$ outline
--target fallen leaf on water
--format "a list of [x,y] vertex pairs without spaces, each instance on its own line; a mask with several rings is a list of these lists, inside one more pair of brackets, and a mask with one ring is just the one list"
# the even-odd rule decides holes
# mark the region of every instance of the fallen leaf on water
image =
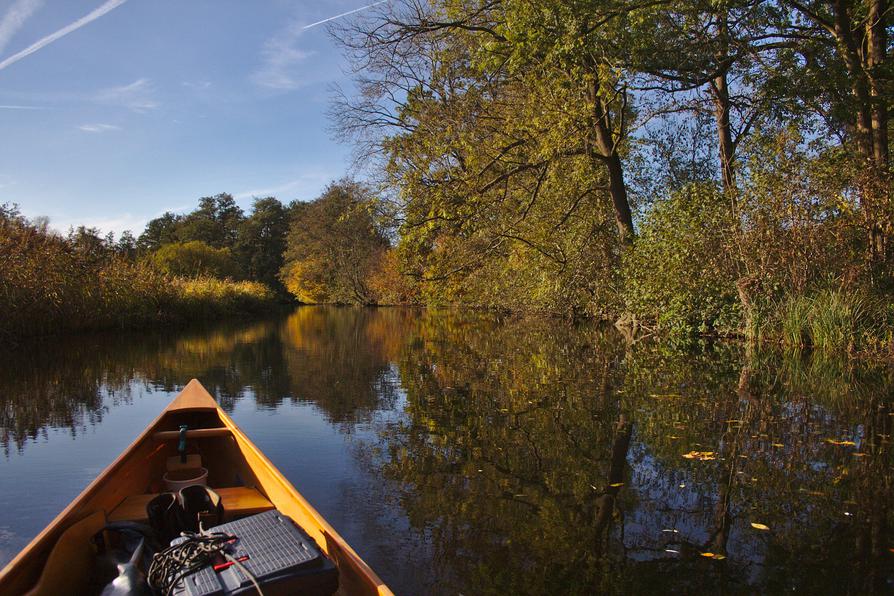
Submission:
[[855,442],[848,440],[837,440],[828,438],[824,441],[832,445],[841,446],[856,446]]
[[625,484],[622,482],[617,482],[619,483],[615,483],[609,484],[609,487],[616,488],[623,486]]
[[855,452],[851,454],[855,457],[866,457],[867,455],[866,453],[862,452]]
[[826,494],[822,492],[814,490],[808,490],[802,487],[803,488],[799,488],[799,492],[802,492],[807,494],[811,496],[823,496]]
[[761,523],[753,522],[749,525],[755,529],[763,531],[768,531],[771,529],[766,525]]
[[708,451],[692,451],[682,455],[683,458],[690,459],[695,459],[701,461],[707,461],[716,459],[714,452]]
[[773,447],[780,448],[784,447],[784,444],[778,443],[773,443],[771,444]]
[[665,552],[677,554],[679,554],[679,551],[672,549],[665,549]]
[[704,552],[700,554],[702,555],[700,556],[708,558],[714,558],[716,555],[714,553],[710,552]]
[[650,397],[659,399],[666,398],[678,398],[683,397],[679,394],[651,394]]
[[726,556],[721,554],[716,554],[718,555],[714,555],[713,559],[716,560],[723,560],[727,557]]

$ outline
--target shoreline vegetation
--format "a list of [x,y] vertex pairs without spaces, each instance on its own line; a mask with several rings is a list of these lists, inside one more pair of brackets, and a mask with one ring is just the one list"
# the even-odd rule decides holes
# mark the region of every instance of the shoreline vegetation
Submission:
[[332,24],[331,34],[354,67],[356,93],[334,93],[330,115],[336,136],[355,147],[366,181],[334,180],[317,199],[283,204],[274,197],[258,198],[246,214],[227,193],[201,199],[193,213],[164,215],[149,222],[139,237],[103,238],[81,227],[62,239],[6,208],[3,225],[24,241],[21,258],[4,266],[5,326],[25,333],[117,321],[122,323],[266,308],[271,295],[304,303],[375,304],[473,307],[612,321],[630,337],[656,336],[684,345],[708,336],[881,358],[894,358],[894,192],[889,143],[894,93],[890,11],[878,0],[829,3],[756,0],[594,3],[475,2],[396,0]]
[[220,279],[204,274],[187,277],[175,276],[160,270],[149,263],[129,258],[119,247],[85,229],[74,230],[66,238],[27,221],[11,208],[0,208],[0,307],[4,314],[0,321],[0,336],[16,337],[113,328],[135,328],[161,324],[173,324],[258,313],[271,309],[278,301],[273,290],[260,282]]

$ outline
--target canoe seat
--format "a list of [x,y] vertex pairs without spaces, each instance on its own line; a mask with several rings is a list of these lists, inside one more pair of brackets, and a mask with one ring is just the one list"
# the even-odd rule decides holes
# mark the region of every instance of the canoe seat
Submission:
[[[275,508],[271,502],[256,489],[245,487],[234,487],[232,488],[213,488],[221,497],[226,519],[230,519],[255,514]],[[138,521],[147,522],[146,504],[158,494],[130,495],[108,514],[108,521]]]

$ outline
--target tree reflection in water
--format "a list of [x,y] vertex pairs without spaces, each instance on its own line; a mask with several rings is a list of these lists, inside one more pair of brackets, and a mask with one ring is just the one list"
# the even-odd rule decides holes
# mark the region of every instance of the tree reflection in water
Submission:
[[[307,402],[344,434],[367,428],[353,451],[379,485],[389,513],[413,539],[371,538],[372,565],[393,572],[396,585],[445,593],[760,592],[786,591],[868,593],[891,589],[892,375],[888,367],[808,354],[754,353],[726,343],[684,353],[653,343],[628,344],[611,329],[532,318],[403,309],[301,308],[288,317],[174,334],[81,337],[70,341],[47,341],[0,358],[0,445],[19,451],[48,428],[82,429],[129,395],[134,384],[173,390],[196,376],[230,409],[249,395],[260,409]],[[381,509],[359,502],[355,514],[370,531],[382,532]],[[413,561],[413,580],[401,582],[401,562]]]

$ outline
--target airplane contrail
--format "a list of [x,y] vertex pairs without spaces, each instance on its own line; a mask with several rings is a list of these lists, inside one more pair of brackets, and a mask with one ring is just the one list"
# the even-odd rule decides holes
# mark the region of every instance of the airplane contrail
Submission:
[[371,4],[346,12],[342,13],[302,27],[302,31],[331,21],[346,16],[368,9],[388,1],[389,0],[381,0]]
[[100,6],[86,15],[57,31],[39,40],[25,49],[7,58],[0,62],[0,70],[28,56],[72,32],[103,16],[114,9],[125,3],[128,0],[109,0]]

